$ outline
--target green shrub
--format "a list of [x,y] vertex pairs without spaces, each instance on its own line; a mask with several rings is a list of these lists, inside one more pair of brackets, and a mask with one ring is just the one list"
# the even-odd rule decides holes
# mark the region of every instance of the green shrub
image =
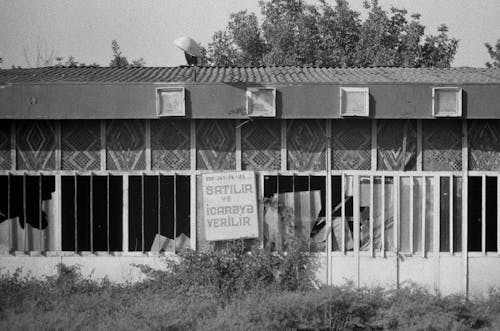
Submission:
[[302,251],[303,247],[300,242],[289,242],[289,250],[285,253],[272,252],[266,249],[260,248],[258,242],[248,251],[243,240],[228,241],[223,247],[217,249],[213,247],[205,251],[199,251],[187,250],[180,253],[178,261],[166,260],[168,266],[166,271],[158,271],[142,268],[150,277],[149,285],[160,286],[181,295],[189,297],[194,296],[198,298],[214,299],[223,304],[230,302],[233,298],[242,296],[250,292],[262,289],[274,291],[292,291],[310,288],[315,284],[314,275],[316,264],[314,259]]
[[241,242],[232,242],[226,248],[200,253],[186,250],[170,272],[147,272],[152,278],[142,283],[120,286],[107,281],[95,282],[84,278],[77,267],[60,266],[58,275],[41,280],[20,276],[20,272],[0,278],[0,329],[67,330],[79,329],[110,330],[164,329],[171,330],[383,330],[449,330],[500,329],[500,291],[492,291],[487,298],[468,301],[459,296],[444,297],[432,295],[420,287],[413,285],[394,290],[370,289],[356,289],[351,286],[314,288],[304,285],[312,280],[307,270],[308,265],[303,254],[274,254],[256,247],[249,252],[244,249]]

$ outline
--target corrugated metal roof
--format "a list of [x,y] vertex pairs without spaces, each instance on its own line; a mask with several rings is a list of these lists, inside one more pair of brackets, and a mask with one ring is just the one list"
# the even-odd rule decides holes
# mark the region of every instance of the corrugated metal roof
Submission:
[[328,83],[351,84],[386,83],[424,83],[447,84],[500,84],[500,69],[463,67],[455,68],[405,68],[385,67],[363,68],[331,68],[286,66],[280,67],[197,67],[179,66],[181,67],[140,67],[124,68],[102,67],[53,67],[22,69],[12,69],[0,70],[0,83],[85,82],[143,82],[147,83],[160,82],[170,82],[233,83],[241,82],[252,83]]

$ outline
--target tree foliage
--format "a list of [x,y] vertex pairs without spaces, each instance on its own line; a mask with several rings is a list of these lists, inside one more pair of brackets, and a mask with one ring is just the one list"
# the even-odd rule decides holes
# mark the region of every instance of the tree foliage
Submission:
[[426,66],[449,67],[457,50],[458,40],[449,37],[447,28],[444,24],[438,28],[439,35],[425,35],[425,26],[421,25],[419,13],[408,16],[407,10],[392,7],[389,11],[384,10],[376,0],[366,1],[364,6],[368,11],[368,16],[363,22],[359,13],[350,8],[347,0],[337,0],[333,6],[324,0],[320,0],[316,5],[307,4],[304,0],[260,0],[259,4],[263,18],[260,26],[256,14],[243,11],[231,14],[225,30],[215,32],[208,46],[207,55],[211,64],[224,66],[299,65],[343,67],[360,66],[400,66],[417,67]]
[[488,53],[492,60],[492,62],[486,62],[485,65],[489,68],[493,67],[500,68],[500,39],[498,39],[495,46],[493,46],[489,43],[485,43]]
[[109,66],[112,67],[142,67],[146,65],[145,61],[142,57],[138,59],[136,59],[129,63],[128,59],[123,55],[120,49],[120,47],[117,41],[118,40],[113,40],[111,45],[112,47],[113,57],[110,62]]

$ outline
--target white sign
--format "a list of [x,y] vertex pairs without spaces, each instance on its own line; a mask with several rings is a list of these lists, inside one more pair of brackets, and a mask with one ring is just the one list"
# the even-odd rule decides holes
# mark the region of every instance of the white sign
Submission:
[[224,240],[244,238],[254,238],[258,237],[258,217],[255,173],[248,171],[242,172],[220,173],[202,174],[202,191],[204,218],[206,235],[206,240],[212,241],[217,240]]

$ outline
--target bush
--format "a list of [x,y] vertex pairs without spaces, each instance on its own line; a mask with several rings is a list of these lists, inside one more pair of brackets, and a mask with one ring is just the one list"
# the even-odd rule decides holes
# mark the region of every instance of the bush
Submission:
[[76,267],[60,266],[58,275],[41,280],[20,276],[20,272],[0,278],[0,329],[65,329],[125,330],[148,329],[187,330],[282,330],[287,329],[324,330],[443,330],[500,329],[500,291],[492,291],[487,298],[468,301],[459,296],[444,297],[432,295],[420,287],[413,285],[394,290],[370,289],[355,289],[351,286],[312,288],[308,257],[302,253],[277,254],[255,247],[250,251],[245,250],[242,242],[235,241],[223,249],[204,252],[185,251],[169,272],[147,271],[151,278],[143,283],[121,286],[104,281],[96,282],[85,279]]
[[224,247],[216,249],[212,247],[206,251],[199,251],[187,250],[180,253],[178,261],[166,260],[168,266],[167,271],[158,271],[143,269],[150,277],[150,283],[170,290],[174,289],[177,295],[215,300],[221,304],[226,304],[236,297],[240,297],[250,292],[264,289],[272,291],[293,291],[311,288],[315,283],[314,275],[316,264],[314,258],[302,252],[303,245],[299,242],[289,242],[289,250],[285,253],[272,252],[259,247],[258,242],[247,251],[244,240],[236,240],[225,243]]

